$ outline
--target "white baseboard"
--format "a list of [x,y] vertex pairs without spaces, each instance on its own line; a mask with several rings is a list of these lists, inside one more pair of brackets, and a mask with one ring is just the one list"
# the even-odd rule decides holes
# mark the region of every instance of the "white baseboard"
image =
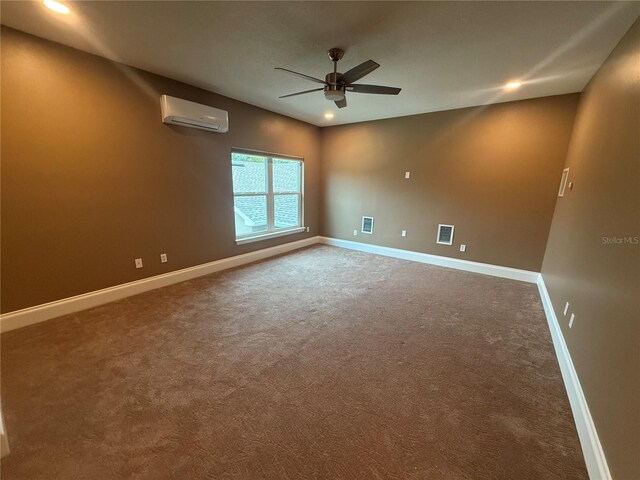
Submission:
[[319,243],[319,237],[315,236],[301,240],[211,262],[107,288],[15,311],[0,315],[0,332],[5,332],[90,308],[141,293],[223,270],[254,262],[314,244]]
[[317,236],[260,250],[180,270],[59,300],[0,315],[0,332],[5,332],[90,308],[141,293],[212,273],[246,264],[314,244],[319,243],[419,262],[534,283],[538,280],[538,273],[493,265],[462,260],[410,251],[325,237]]
[[611,476],[603,449],[576,371],[560,327],[542,276],[541,274],[537,283],[549,326],[556,354],[574,418],[583,453],[589,476],[591,480],[611,480]]
[[412,251],[393,248],[345,240],[326,237],[320,237],[320,243],[365,252],[386,256],[423,263],[472,272],[477,273],[532,283],[538,282],[539,273],[530,271],[501,266],[470,261],[435,255]]

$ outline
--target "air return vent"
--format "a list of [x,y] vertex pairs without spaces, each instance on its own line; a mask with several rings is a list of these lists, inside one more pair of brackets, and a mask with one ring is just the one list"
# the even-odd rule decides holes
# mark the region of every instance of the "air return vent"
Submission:
[[372,234],[373,233],[373,229],[374,217],[364,216],[362,218],[362,227],[361,229],[362,233],[368,234]]
[[447,245],[452,245],[453,241],[454,227],[453,225],[439,224],[438,228],[437,243]]

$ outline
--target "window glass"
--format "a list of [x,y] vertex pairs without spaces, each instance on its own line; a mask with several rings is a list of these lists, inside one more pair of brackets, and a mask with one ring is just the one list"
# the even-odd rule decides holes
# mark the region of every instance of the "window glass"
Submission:
[[262,156],[250,155],[239,153],[232,153],[232,166],[233,186],[234,194],[245,193],[267,193],[267,158]]
[[235,229],[237,237],[267,231],[267,195],[255,195],[251,196],[234,196]]
[[294,160],[288,160],[273,158],[273,190],[275,193],[282,192],[298,192],[300,189],[300,174],[301,162]]
[[274,210],[275,228],[287,228],[299,226],[299,199],[298,195],[279,194],[274,196]]

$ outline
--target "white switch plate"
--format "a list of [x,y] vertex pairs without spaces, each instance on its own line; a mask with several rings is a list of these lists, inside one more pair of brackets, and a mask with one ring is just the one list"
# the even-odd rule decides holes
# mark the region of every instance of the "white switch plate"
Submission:
[[404,237],[406,237],[407,233],[407,231],[406,230],[402,230],[401,232],[401,236]]
[[137,258],[136,260],[135,258],[135,265],[136,269],[139,269],[143,267],[143,263],[141,258]]
[[569,323],[569,328],[572,328],[573,323],[575,319],[575,314],[573,313],[572,312]]
[[310,227],[306,227],[306,232],[309,232],[310,231]]
[[466,246],[465,244],[461,244],[460,247],[460,252],[465,252],[466,250]]
[[354,229],[353,234],[355,236],[359,235],[358,234],[358,230],[356,229]]
[[563,314],[565,315],[563,316],[566,316],[569,308],[569,302],[566,302]]
[[406,172],[405,173],[405,179],[409,179],[410,177],[410,172],[408,171]]
[[167,256],[167,255],[168,254],[164,253],[160,255],[160,259],[161,263],[166,263],[168,261]]

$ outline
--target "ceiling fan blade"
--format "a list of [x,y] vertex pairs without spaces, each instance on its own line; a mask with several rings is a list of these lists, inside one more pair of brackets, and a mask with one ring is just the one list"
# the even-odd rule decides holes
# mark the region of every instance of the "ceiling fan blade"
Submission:
[[346,97],[341,100],[335,101],[336,106],[339,108],[343,108],[347,106],[347,104]]
[[277,98],[285,98],[300,95],[304,94],[318,91],[322,91],[324,88],[322,87],[320,88],[319,88],[308,90],[290,94],[284,95]]
[[379,64],[372,60],[368,60],[349,70],[338,78],[338,83],[349,84],[356,81],[372,72],[380,66]]
[[320,79],[287,69],[279,67],[275,67],[276,70],[281,70],[298,76],[315,82],[318,83],[325,84],[325,81]]
[[396,95],[400,93],[401,89],[402,88],[375,85],[359,84],[351,84],[346,87],[347,91],[350,91],[356,93],[378,94],[391,95]]

